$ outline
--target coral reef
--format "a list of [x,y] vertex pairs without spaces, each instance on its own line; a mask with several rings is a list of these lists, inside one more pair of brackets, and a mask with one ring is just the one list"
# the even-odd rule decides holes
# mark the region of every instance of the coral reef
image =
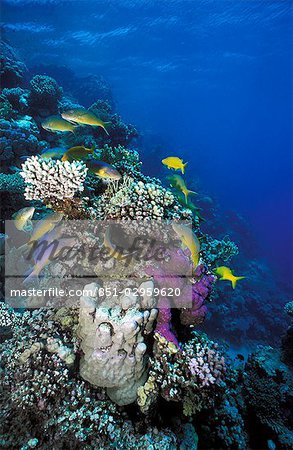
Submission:
[[[81,360],[80,369],[81,376],[95,386],[107,387],[107,393],[111,399],[120,405],[132,403],[136,400],[137,388],[144,383],[147,376],[146,369],[147,358],[145,354],[147,348],[144,342],[144,335],[150,333],[153,328],[153,323],[158,312],[150,307],[144,310],[138,308],[136,296],[130,292],[117,299],[117,305],[109,308],[101,302],[97,303],[97,299],[89,297],[82,297],[80,307],[79,334],[81,341],[81,348],[84,354]],[[85,289],[94,291],[99,285],[87,285]]]
[[25,115],[29,113],[29,108],[28,101],[29,91],[21,88],[20,87],[16,87],[14,88],[9,88],[11,89],[6,88],[2,90],[1,96],[11,105],[12,109],[10,116],[9,116],[5,118],[11,118],[13,111],[13,115],[18,113],[23,114]]
[[260,346],[255,353],[250,356],[245,367],[244,380],[244,397],[247,404],[249,419],[251,426],[255,427],[255,420],[259,427],[259,436],[252,434],[252,437],[257,440],[268,433],[274,441],[277,441],[281,448],[288,448],[293,441],[292,424],[292,415],[290,419],[290,411],[292,404],[292,374],[286,365],[281,363],[279,352],[271,347],[264,347]]
[[56,81],[52,78],[44,75],[35,75],[30,82],[30,90],[28,100],[29,106],[36,112],[44,116],[58,112],[58,102],[62,96],[62,89],[58,85]]
[[24,181],[20,175],[19,173],[11,174],[0,173],[0,191],[2,192],[19,193],[23,193],[25,186]]
[[22,85],[27,69],[24,63],[19,60],[13,48],[7,43],[1,40],[1,47],[0,72],[1,88],[7,88],[16,87]]
[[151,359],[148,379],[144,385],[138,389],[138,403],[143,413],[147,413],[155,404],[160,396],[169,401],[182,402],[184,415],[192,415],[213,402],[216,391],[221,388],[221,382],[224,376],[226,370],[224,357],[217,351],[217,345],[210,341],[206,338],[197,334],[179,349],[174,344],[156,333],[156,349],[155,356]]
[[[46,276],[53,277],[56,285],[82,286],[85,291],[93,291],[101,285],[105,293],[113,281],[125,290],[118,295],[90,294],[76,295],[70,308],[62,297],[43,294],[45,308],[39,306],[34,295],[27,294],[16,311],[4,303],[0,303],[0,379],[1,430],[0,447],[4,449],[122,449],[225,449],[290,448],[292,441],[292,375],[289,370],[292,360],[292,323],[282,341],[282,353],[270,347],[260,347],[246,359],[241,353],[233,361],[226,350],[198,329],[209,313],[209,320],[205,328],[213,339],[217,335],[247,346],[251,339],[268,341],[268,329],[274,337],[284,331],[284,319],[279,315],[280,305],[272,296],[278,293],[267,266],[250,257],[252,240],[245,223],[235,213],[226,213],[224,220],[211,198],[201,196],[193,208],[182,203],[176,193],[164,187],[160,180],[146,176],[141,171],[141,157],[136,149],[138,132],[133,125],[124,123],[114,108],[109,85],[98,75],[80,78],[66,68],[42,67],[38,75],[34,71],[27,90],[22,87],[26,69],[9,45],[2,43],[1,72],[2,92],[0,98],[0,159],[3,165],[0,181],[3,219],[10,219],[17,208],[34,205],[36,217],[42,218],[48,209],[61,212],[70,232],[74,227],[70,219],[86,223],[79,233],[80,244],[100,245],[104,239],[92,230],[84,219],[117,220],[125,225],[129,221],[137,227],[143,222],[146,235],[151,225],[186,220],[191,223],[200,243],[199,263],[191,267],[190,251],[181,246],[173,250],[163,269],[159,264],[130,264],[128,273],[112,260],[100,276],[101,261],[93,262],[86,258],[75,266],[72,261],[51,262],[45,267]],[[93,148],[95,157],[115,167],[122,176],[120,180],[107,183],[88,173],[86,166],[82,161],[65,162],[40,157],[41,150],[55,146],[68,148],[75,145]],[[42,130],[40,123],[42,118],[80,105],[90,108],[106,125],[109,135],[99,127],[83,126],[63,136]],[[246,257],[245,274],[261,291],[247,290],[244,282],[233,293],[228,285],[216,284],[212,269],[236,256],[239,248]],[[2,274],[4,271],[4,242],[8,243],[7,253],[13,256],[12,264],[18,268],[25,264],[19,256],[20,248],[2,232],[0,257]],[[180,288],[181,296],[175,299],[162,293],[155,299],[154,288]],[[136,294],[142,286],[152,292],[151,296]],[[198,207],[203,207],[207,222],[200,221]],[[292,301],[284,308],[292,319]],[[172,276],[174,267],[181,269],[182,275]],[[19,174],[22,155],[27,157]],[[165,239],[163,231],[159,236],[160,244]],[[41,289],[43,280],[38,278],[37,284]],[[95,284],[86,285],[91,276]],[[80,277],[81,264],[85,278]]]
[[22,118],[14,121],[0,120],[0,158],[2,171],[7,170],[11,164],[19,164],[21,156],[27,156],[36,154],[42,151],[45,148],[49,145],[44,141],[40,140],[40,134],[37,126],[34,120],[30,116],[25,116]]
[[27,159],[22,166],[22,172],[19,173],[24,179],[26,186],[24,195],[27,200],[49,200],[52,198],[56,198],[61,200],[71,198],[78,192],[82,192],[84,188],[83,184],[87,171],[86,165],[78,161],[74,161],[71,163],[67,161],[63,162],[59,160],[55,161],[51,159],[45,160],[37,156],[32,157]]

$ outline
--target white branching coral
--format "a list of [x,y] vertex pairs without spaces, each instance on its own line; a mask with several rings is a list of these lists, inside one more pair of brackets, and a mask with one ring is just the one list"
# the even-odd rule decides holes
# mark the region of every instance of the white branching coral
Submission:
[[48,159],[50,160],[45,160],[38,156],[29,157],[22,166],[22,172],[19,173],[24,179],[26,186],[24,195],[27,200],[40,200],[52,198],[56,198],[61,200],[65,198],[72,198],[77,192],[81,192],[84,188],[83,184],[87,173],[87,169],[84,163],[77,161],[72,162]]

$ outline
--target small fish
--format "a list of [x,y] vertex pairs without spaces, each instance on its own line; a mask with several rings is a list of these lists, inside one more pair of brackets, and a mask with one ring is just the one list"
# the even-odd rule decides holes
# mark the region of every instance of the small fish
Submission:
[[236,356],[236,360],[237,359],[241,361],[244,361],[245,359],[243,355],[241,354],[237,354]]
[[196,192],[188,189],[183,178],[179,175],[173,175],[169,177],[167,177],[167,178],[171,186],[180,191],[184,194],[186,203],[188,203],[188,195],[193,194],[197,194]]
[[62,227],[56,227],[43,237],[39,243],[37,249],[33,253],[33,257],[34,263],[33,267],[27,274],[27,276],[24,281],[24,284],[26,284],[34,279],[38,279],[40,273],[44,268],[47,264],[53,260],[58,260],[58,256],[61,255],[62,251],[65,247],[69,245],[68,250],[74,243],[74,239],[62,237]]
[[63,161],[67,161],[80,160],[94,153],[94,147],[93,147],[90,149],[86,148],[83,146],[76,146],[71,148],[65,152],[61,159]]
[[107,133],[105,134],[109,134],[106,128],[106,125],[110,122],[104,122],[100,119],[92,112],[88,110],[80,108],[75,108],[77,109],[72,109],[65,111],[61,114],[62,118],[66,120],[71,122],[76,123],[83,125],[87,125],[99,127],[103,128],[103,130]]
[[35,207],[25,207],[14,213],[12,217],[16,228],[21,231],[26,231],[30,230],[32,225],[31,220],[35,211]]
[[170,157],[168,157],[162,160],[162,162],[168,169],[181,170],[181,173],[184,174],[185,168],[185,167],[188,163],[189,162],[183,163],[183,160],[177,157],[173,156]]
[[173,222],[172,227],[181,240],[184,245],[190,250],[191,254],[191,258],[194,265],[194,267],[196,267],[199,261],[200,244],[198,239],[197,237],[190,227],[187,226],[179,223],[174,223]]
[[101,177],[99,178],[107,179],[118,180],[121,178],[121,174],[112,166],[102,161],[100,161],[95,159],[91,159],[86,161],[85,162],[85,163],[90,172],[95,175]]
[[48,213],[42,220],[38,221],[33,231],[28,243],[25,245],[32,243],[33,241],[37,241],[42,238],[45,234],[49,233],[62,219],[63,218],[63,214],[57,213]]
[[44,129],[48,131],[55,132],[74,132],[76,125],[72,124],[72,123],[67,121],[63,118],[59,116],[51,116],[47,118],[41,123],[41,124]]
[[232,287],[234,289],[235,289],[237,281],[243,279],[247,277],[241,276],[234,276],[230,268],[229,268],[225,266],[221,266],[214,269],[213,270],[220,278],[218,279],[222,280],[226,280],[231,281]]
[[41,154],[40,157],[43,159],[57,159],[62,158],[67,149],[63,148],[56,147],[56,148],[45,149]]

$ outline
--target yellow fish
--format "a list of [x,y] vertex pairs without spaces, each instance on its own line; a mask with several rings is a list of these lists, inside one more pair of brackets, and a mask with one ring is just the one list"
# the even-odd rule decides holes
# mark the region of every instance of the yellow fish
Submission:
[[31,227],[32,225],[31,220],[35,211],[35,207],[25,207],[14,213],[12,217],[16,228],[21,231],[28,231]]
[[222,280],[226,280],[231,281],[232,287],[234,289],[235,289],[237,281],[243,279],[247,277],[241,276],[234,276],[230,268],[229,268],[225,266],[221,266],[214,269],[213,269],[216,274],[221,278],[218,279]]
[[197,237],[190,227],[187,226],[179,223],[174,223],[173,222],[172,227],[185,246],[190,250],[191,254],[191,258],[194,265],[194,267],[196,267],[199,261],[200,244],[199,241]]
[[188,163],[189,162],[183,163],[183,160],[177,157],[173,156],[169,157],[168,157],[162,160],[162,162],[168,169],[181,170],[181,173],[184,174],[185,167]]
[[100,119],[92,112],[88,110],[80,108],[75,108],[77,109],[72,109],[65,111],[61,114],[63,119],[67,120],[71,122],[76,123],[83,125],[88,125],[100,127],[108,134],[109,134],[106,128],[106,124],[110,123],[108,122],[104,122]]
[[47,234],[44,238],[44,240],[40,241],[40,247],[35,251],[33,255],[34,263],[32,269],[25,279],[24,284],[28,283],[34,279],[37,279],[41,272],[53,259],[57,259],[65,256],[66,254],[62,256],[62,252],[65,250],[70,251],[75,243],[75,238],[62,237],[62,227],[57,227]]
[[94,150],[94,146],[90,149],[86,148],[83,146],[76,146],[71,148],[65,152],[61,159],[61,161],[67,161],[80,160],[92,154]]
[[35,227],[29,240],[28,244],[32,243],[33,241],[37,241],[50,231],[62,220],[63,216],[63,214],[57,213],[49,213],[49,214],[39,221],[38,222]]
[[51,116],[47,118],[41,123],[41,125],[45,130],[55,132],[74,132],[76,125],[73,124],[63,119],[62,117],[58,116]]
[[188,195],[193,194],[197,194],[196,192],[188,189],[183,178],[179,175],[174,175],[172,176],[167,178],[170,183],[170,185],[180,191],[184,194],[186,203],[188,203]]
[[84,162],[91,173],[100,177],[100,178],[107,179],[118,180],[121,178],[121,174],[112,166],[102,161],[99,161],[94,159],[91,159]]
[[56,147],[58,148],[53,148],[47,149],[42,152],[40,156],[43,159],[48,159],[53,158],[51,159],[57,158],[61,158],[64,154],[66,151],[66,149],[64,148],[60,148]]

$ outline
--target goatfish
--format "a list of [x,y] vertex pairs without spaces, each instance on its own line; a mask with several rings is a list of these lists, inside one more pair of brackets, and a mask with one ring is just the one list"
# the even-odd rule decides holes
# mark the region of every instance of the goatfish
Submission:
[[86,148],[83,146],[76,146],[71,148],[65,152],[61,159],[61,161],[66,161],[81,160],[86,157],[94,153],[94,146],[90,149]]
[[53,132],[73,132],[77,125],[72,124],[72,123],[65,120],[61,117],[57,116],[51,116],[47,118],[41,123],[41,125],[45,130]]
[[33,231],[27,244],[24,245],[26,245],[30,244],[35,241],[37,241],[43,237],[44,235],[48,233],[55,228],[56,225],[62,220],[63,216],[63,214],[57,213],[48,213],[42,220],[38,221],[37,225],[35,226]]
[[190,227],[187,226],[182,224],[177,223],[173,223],[172,226],[175,232],[179,237],[184,246],[186,246],[189,250],[191,254],[191,258],[194,266],[195,268],[198,264],[199,260],[200,245],[199,241],[197,237]]
[[65,148],[61,148],[58,147],[54,148],[46,149],[41,153],[40,157],[43,159],[57,159],[62,158],[62,157],[66,151],[66,149]]
[[177,157],[173,156],[170,157],[168,157],[162,160],[162,162],[168,169],[181,170],[181,173],[184,174],[185,168],[185,167],[188,163],[189,162],[183,163],[183,160]]
[[66,248],[70,251],[70,248],[75,242],[74,238],[65,238],[61,236],[62,232],[62,227],[57,227],[43,237],[39,244],[37,250],[33,254],[34,264],[32,270],[28,273],[24,281],[24,285],[25,284],[34,279],[38,279],[40,272],[44,269],[47,264],[53,260],[58,260],[58,256],[62,255],[62,251]]
[[14,213],[12,217],[16,228],[21,231],[27,231],[31,230],[32,224],[31,220],[35,211],[35,207],[25,207]]
[[229,268],[225,266],[221,266],[214,269],[212,270],[214,271],[217,276],[218,274],[220,280],[226,280],[231,281],[232,287],[234,289],[235,289],[237,281],[243,279],[247,277],[241,276],[234,276],[230,268]]
[[101,178],[105,179],[118,180],[121,178],[121,174],[112,166],[102,161],[101,161],[94,159],[90,159],[86,161],[85,162],[85,163],[89,171],[90,172],[95,175]]
[[183,178],[179,175],[174,175],[167,178],[171,186],[180,191],[184,194],[185,198],[186,204],[188,203],[188,195],[193,194],[197,194],[196,192],[188,189]]
[[77,109],[72,109],[65,111],[61,114],[62,118],[66,120],[71,122],[76,123],[83,125],[88,125],[93,126],[100,127],[107,133],[105,134],[109,134],[106,128],[106,125],[111,122],[104,122],[100,119],[92,112],[88,110],[80,108],[75,108]]
[[[57,148],[52,148],[46,149],[38,156],[43,159],[57,159],[62,158],[62,157],[66,151],[66,149],[65,148],[61,148],[55,147]],[[21,161],[22,160],[25,160],[29,158],[31,156],[25,155],[20,156]]]

